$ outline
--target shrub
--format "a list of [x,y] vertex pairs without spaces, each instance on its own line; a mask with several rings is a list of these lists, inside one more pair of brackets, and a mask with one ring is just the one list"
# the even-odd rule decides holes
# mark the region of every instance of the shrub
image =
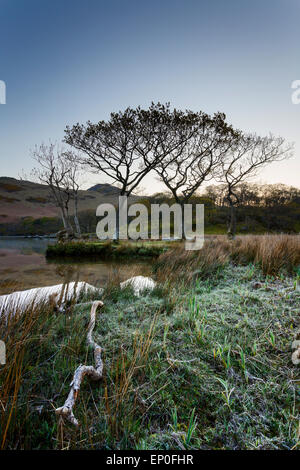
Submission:
[[44,204],[48,202],[48,199],[43,197],[28,197],[30,198],[26,198],[26,201],[34,203],[37,203]]
[[11,192],[22,191],[22,187],[18,185],[10,183],[0,183],[0,189],[4,190],[8,192]]
[[19,201],[19,199],[11,197],[8,197],[0,195],[0,202],[1,200],[5,202],[12,203],[18,201]]

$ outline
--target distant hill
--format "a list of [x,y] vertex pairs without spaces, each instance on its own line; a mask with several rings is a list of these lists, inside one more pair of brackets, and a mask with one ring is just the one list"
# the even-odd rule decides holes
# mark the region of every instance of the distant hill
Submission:
[[[16,223],[25,218],[29,217],[35,219],[56,217],[60,216],[59,210],[55,205],[52,197],[50,188],[46,185],[41,184],[29,181],[18,180],[10,177],[0,177],[0,225]],[[79,211],[96,211],[97,206],[101,203],[108,203],[117,204],[120,191],[119,189],[109,184],[98,184],[86,190],[79,191]],[[72,201],[70,207],[70,214],[72,214]]]
[[95,191],[99,192],[104,195],[113,196],[119,196],[121,190],[118,188],[114,186],[107,183],[103,184],[97,184],[88,189],[88,191]]

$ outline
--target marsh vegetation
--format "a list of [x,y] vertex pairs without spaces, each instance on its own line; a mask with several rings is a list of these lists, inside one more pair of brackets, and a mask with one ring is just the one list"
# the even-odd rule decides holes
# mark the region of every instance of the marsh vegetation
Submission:
[[129,286],[121,291],[116,271],[108,281],[102,297],[104,306],[97,319],[95,338],[104,349],[104,375],[101,383],[83,382],[76,406],[76,416],[81,424],[78,430],[68,423],[58,423],[54,410],[62,405],[68,393],[71,376],[79,363],[91,364],[92,356],[86,345],[86,330],[88,325],[91,299],[83,299],[79,305],[71,303],[64,312],[56,312],[45,304],[20,316],[16,311],[5,321],[1,318],[0,335],[7,343],[7,364],[0,369],[1,402],[0,443],[3,449],[294,449],[299,447],[298,369],[291,363],[291,343],[299,328],[300,297],[299,282],[300,237],[282,236],[257,239],[251,237],[236,241],[234,250],[227,239],[209,241],[201,252],[195,254],[169,251],[158,258],[154,266],[158,285],[152,292],[146,291],[138,298]]

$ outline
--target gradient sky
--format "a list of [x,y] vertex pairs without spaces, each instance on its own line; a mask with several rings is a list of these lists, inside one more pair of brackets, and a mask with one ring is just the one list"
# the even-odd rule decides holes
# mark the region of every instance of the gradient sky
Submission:
[[[107,118],[111,111],[117,111],[128,106],[147,106],[153,101],[169,102],[178,108],[226,113],[228,121],[238,128],[263,134],[270,132],[297,143],[294,160],[273,165],[260,174],[260,182],[279,182],[300,186],[300,105],[293,105],[291,99],[291,83],[300,78],[300,0],[84,0],[0,0],[0,79],[7,83],[7,105],[0,105],[0,175],[17,177],[23,169],[28,176],[33,165],[30,151],[35,145],[50,140],[62,140],[65,126],[78,122],[95,121]],[[163,188],[150,176],[142,184],[149,194]],[[100,176],[86,177],[86,184],[106,181]]]

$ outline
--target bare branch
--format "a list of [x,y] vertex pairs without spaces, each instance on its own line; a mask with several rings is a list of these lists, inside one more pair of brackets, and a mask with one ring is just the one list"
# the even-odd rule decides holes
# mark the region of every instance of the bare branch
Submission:
[[94,301],[91,308],[90,319],[87,335],[87,343],[93,348],[94,354],[95,367],[91,366],[79,365],[74,374],[73,379],[70,385],[71,389],[67,398],[63,406],[56,409],[56,414],[67,419],[76,426],[80,426],[73,412],[73,408],[77,399],[82,381],[85,375],[87,375],[93,380],[97,381],[101,379],[103,373],[102,348],[93,340],[92,335],[95,325],[97,308],[103,306],[103,302],[99,301]]

